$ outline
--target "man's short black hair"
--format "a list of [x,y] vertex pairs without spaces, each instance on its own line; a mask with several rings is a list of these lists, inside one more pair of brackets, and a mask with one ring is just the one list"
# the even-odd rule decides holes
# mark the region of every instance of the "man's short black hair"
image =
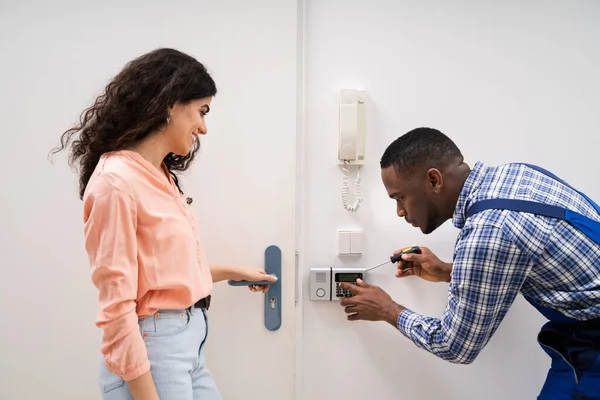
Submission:
[[420,167],[427,168],[435,168],[442,170],[447,166],[456,161],[463,162],[463,156],[461,152],[452,140],[441,132],[431,128],[421,127],[413,130],[400,137],[390,144],[382,156],[380,163],[382,169],[393,166],[397,175],[413,171]]

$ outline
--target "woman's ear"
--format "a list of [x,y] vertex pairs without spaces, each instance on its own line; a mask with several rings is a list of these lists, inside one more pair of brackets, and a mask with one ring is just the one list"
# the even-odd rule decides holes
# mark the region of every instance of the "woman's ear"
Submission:
[[167,124],[169,124],[171,123],[174,110],[175,105],[169,105],[167,109],[167,116],[166,120]]

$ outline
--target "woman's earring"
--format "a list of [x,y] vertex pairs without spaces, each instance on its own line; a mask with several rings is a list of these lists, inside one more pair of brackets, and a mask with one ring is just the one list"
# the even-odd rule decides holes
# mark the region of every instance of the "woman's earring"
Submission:
[[170,124],[171,121],[171,117],[169,115],[167,118],[167,124]]

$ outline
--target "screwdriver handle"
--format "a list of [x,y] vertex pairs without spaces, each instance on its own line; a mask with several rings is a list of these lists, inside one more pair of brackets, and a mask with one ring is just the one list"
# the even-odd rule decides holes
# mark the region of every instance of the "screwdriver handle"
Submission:
[[421,254],[421,249],[417,246],[412,246],[401,250],[401,252],[397,254],[390,257],[390,262],[395,263],[401,260],[402,255],[411,253],[420,254]]

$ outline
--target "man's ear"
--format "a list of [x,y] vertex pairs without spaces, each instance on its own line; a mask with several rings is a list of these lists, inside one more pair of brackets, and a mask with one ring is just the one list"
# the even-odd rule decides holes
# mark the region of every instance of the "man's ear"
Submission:
[[428,181],[432,188],[435,193],[439,193],[443,184],[443,178],[441,173],[438,169],[434,168],[432,168],[428,170],[427,175]]

